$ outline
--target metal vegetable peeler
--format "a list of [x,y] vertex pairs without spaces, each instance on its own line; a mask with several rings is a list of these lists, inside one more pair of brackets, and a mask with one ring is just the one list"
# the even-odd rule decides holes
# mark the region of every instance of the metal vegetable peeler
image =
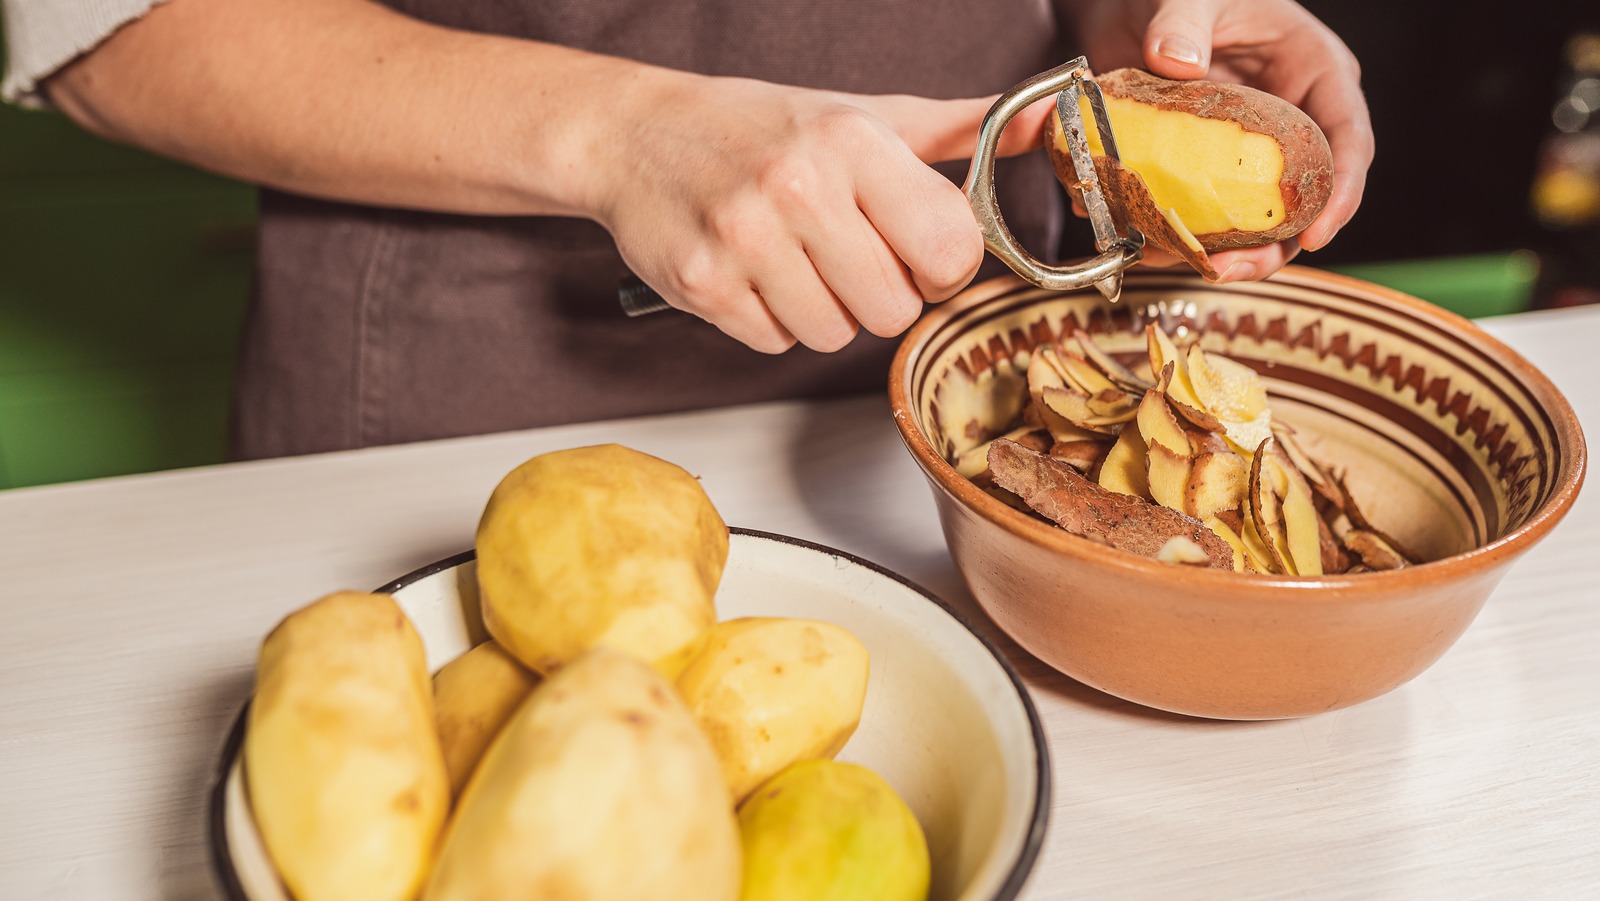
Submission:
[[[988,249],[1024,279],[1044,289],[1073,290],[1092,285],[1113,303],[1120,297],[1124,271],[1142,258],[1144,236],[1130,224],[1126,235],[1119,235],[1098,181],[1084,131],[1079,98],[1088,98],[1105,155],[1120,160],[1099,86],[1090,78],[1086,57],[1081,57],[1029,79],[1002,95],[985,117],[980,130],[976,152],[964,188]],[[995,197],[994,166],[999,137],[1006,126],[1021,110],[1053,94],[1057,94],[1056,108],[1063,127],[1082,200],[1092,226],[1099,255],[1083,263],[1061,267],[1045,265],[1020,245],[1005,224]]]
[[[985,116],[964,189],[988,250],[1026,280],[1047,290],[1076,290],[1092,285],[1114,303],[1120,296],[1123,272],[1142,258],[1144,236],[1130,224],[1126,235],[1119,235],[1099,184],[1084,131],[1079,98],[1087,96],[1106,155],[1120,160],[1099,87],[1089,76],[1086,57],[1079,57],[1063,65],[1029,79],[1002,95]],[[1057,110],[1067,139],[1081,197],[1094,232],[1099,255],[1083,263],[1057,267],[1042,263],[1017,242],[1000,213],[994,190],[994,166],[999,139],[1006,126],[1023,108],[1057,93]],[[670,305],[645,283],[631,274],[619,284],[619,302],[629,318],[670,309]]]

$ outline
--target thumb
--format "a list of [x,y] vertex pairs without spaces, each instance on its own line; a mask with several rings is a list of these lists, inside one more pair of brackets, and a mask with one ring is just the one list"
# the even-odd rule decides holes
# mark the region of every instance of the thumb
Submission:
[[1209,68],[1216,11],[1213,4],[1207,0],[1162,0],[1147,26],[1143,44],[1143,53],[1146,66],[1152,73],[1166,78],[1189,80],[1205,77]]
[[[861,105],[888,125],[922,162],[931,163],[972,158],[977,144],[978,134],[984,119],[998,96],[952,100],[939,100],[901,95],[886,95],[867,98]],[[1005,156],[1020,154],[1041,146],[1045,118],[1052,108],[1052,100],[1043,100],[1021,111],[1008,124],[999,142],[998,155]]]

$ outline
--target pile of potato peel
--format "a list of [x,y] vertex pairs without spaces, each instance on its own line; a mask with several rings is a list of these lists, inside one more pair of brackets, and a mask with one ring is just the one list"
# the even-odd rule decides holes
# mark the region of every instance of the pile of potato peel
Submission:
[[[1193,343],[1182,350],[1153,322],[1145,328],[1148,366],[1129,367],[1098,346],[1087,332],[1077,331],[1033,348],[1025,361],[1027,395],[1021,412],[997,435],[952,455],[955,468],[1007,504],[1040,516],[1081,537],[1166,562],[1281,576],[1319,576],[1395,569],[1416,563],[1418,558],[1370,522],[1347,490],[1344,476],[1313,460],[1297,442],[1293,428],[1273,418],[1263,383],[1253,369]],[[972,378],[956,370],[950,391]]]

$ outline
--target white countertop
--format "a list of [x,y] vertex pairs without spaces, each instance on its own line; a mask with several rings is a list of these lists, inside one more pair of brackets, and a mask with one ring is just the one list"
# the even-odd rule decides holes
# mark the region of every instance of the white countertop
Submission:
[[[285,613],[337,587],[371,589],[416,567],[468,548],[481,507],[499,477],[535,452],[613,440],[656,454],[698,473],[729,524],[790,534],[846,550],[896,570],[969,611],[974,608],[946,553],[929,491],[894,429],[882,398],[766,405],[0,492],[0,899],[215,899],[206,847],[205,797],[225,732],[249,692],[258,641]],[[1055,785],[1049,836],[1024,898],[1318,897],[1351,898],[1582,897],[1600,889],[1600,488],[1590,485],[1562,525],[1512,570],[1468,632],[1432,669],[1391,694],[1349,709],[1300,720],[1259,723],[1210,722],[1149,711],[1080,686],[1006,644],[1027,679],[1050,736]],[[1600,308],[1524,314],[1481,323],[1548,372],[1575,407],[1591,441],[1600,434]]]

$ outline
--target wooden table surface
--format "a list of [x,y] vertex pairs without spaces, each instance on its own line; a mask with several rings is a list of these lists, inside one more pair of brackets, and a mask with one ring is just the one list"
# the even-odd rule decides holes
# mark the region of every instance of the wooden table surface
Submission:
[[[467,548],[481,507],[499,477],[535,452],[615,440],[672,460],[699,474],[728,523],[798,536],[847,550],[900,572],[960,606],[973,605],[946,554],[929,490],[896,434],[882,398],[775,404],[0,492],[0,899],[215,899],[206,846],[205,795],[227,726],[249,693],[258,641],[285,613],[337,587],[373,588],[415,567]],[[1350,709],[1299,720],[1258,723],[1206,722],[1145,710],[1071,682],[1006,644],[1027,679],[1048,731],[1056,786],[1048,837],[1025,898],[1600,898],[1600,489],[1589,488],[1558,530],[1514,567],[1466,635],[1430,670],[1393,693]],[[1572,401],[1589,435],[1600,435],[1599,309],[1524,314],[1483,323],[1547,372]]]

